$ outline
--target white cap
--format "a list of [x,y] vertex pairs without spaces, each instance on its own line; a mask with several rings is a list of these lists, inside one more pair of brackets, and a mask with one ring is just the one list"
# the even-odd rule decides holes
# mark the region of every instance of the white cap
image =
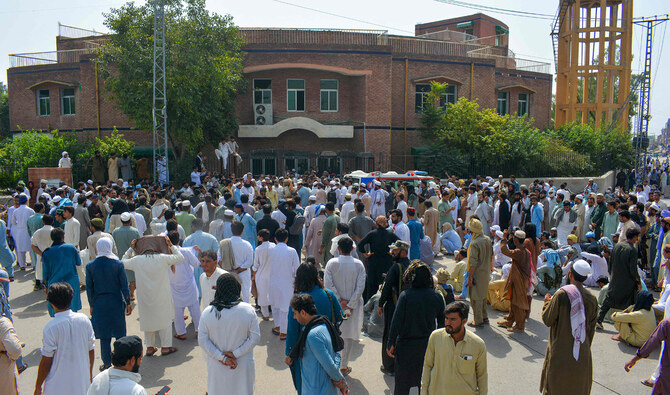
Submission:
[[93,183],[93,181],[89,179],[87,182],[87,184],[88,184],[92,185]]
[[657,203],[653,202],[655,203],[652,203],[649,207],[649,209],[653,209],[657,211],[661,211],[661,210]]
[[61,197],[57,195],[51,200],[55,203],[58,203],[61,199]]
[[516,232],[515,230],[514,236],[519,239],[524,239],[526,238],[526,234],[525,232],[521,230],[517,230]]
[[379,180],[375,180],[375,185],[380,186],[381,186],[381,182]]
[[503,232],[499,231],[501,230],[496,230],[495,233],[497,237],[502,238],[503,236]]
[[127,222],[131,220],[131,214],[129,212],[125,212],[120,215],[120,217],[122,222]]
[[581,194],[579,194],[574,197],[581,200],[583,200],[583,195]]
[[587,276],[591,274],[591,267],[585,260],[581,259],[576,261],[575,261],[572,266],[572,270],[573,270],[578,274],[582,276]]
[[191,204],[189,200],[185,200],[181,202],[182,207],[189,207]]
[[490,228],[491,231],[498,231],[500,230],[500,226],[498,225],[492,225]]
[[330,181],[330,185],[336,185],[336,183],[333,179],[333,181]]
[[316,201],[316,197],[315,195],[311,195],[310,197],[309,195],[309,201]]

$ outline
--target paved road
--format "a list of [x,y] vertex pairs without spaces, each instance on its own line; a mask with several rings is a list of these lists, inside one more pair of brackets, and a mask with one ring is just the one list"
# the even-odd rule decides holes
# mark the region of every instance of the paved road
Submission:
[[[523,334],[509,334],[501,328],[493,326],[476,330],[477,334],[485,340],[488,351],[489,388],[491,394],[537,394],[549,329],[542,324],[540,317],[542,302],[541,298],[537,297],[533,300],[530,319]],[[166,384],[172,388],[169,394],[204,394],[206,389],[206,366],[194,335],[194,328],[189,324],[187,341],[174,340],[179,352],[163,357],[157,356],[144,358],[140,371],[142,378],[141,384],[147,388],[149,394],[153,394]],[[641,360],[631,373],[626,374],[622,366],[636,352],[633,347],[612,341],[610,337],[615,331],[612,325],[605,324],[606,332],[597,332],[592,349],[594,371],[593,394],[640,394],[650,392],[638,382],[654,370],[659,353],[655,353],[650,360]],[[49,319],[44,298],[44,292],[32,292],[32,270],[25,272],[16,271],[16,281],[11,284],[10,301],[15,318],[15,324],[18,335],[25,342],[24,359],[30,366],[20,377],[20,392],[24,394],[32,393],[34,386],[40,354],[42,328]],[[294,393],[290,374],[283,362],[284,343],[271,333],[272,322],[260,322],[262,337],[254,352],[256,364],[256,394],[289,394]],[[351,365],[353,370],[348,380],[353,394],[392,394],[393,379],[379,373],[381,346],[379,340],[363,337],[361,343],[353,352]],[[128,319],[128,333],[141,335],[136,309]],[[503,313],[489,309],[490,322],[496,322]],[[441,257],[436,264],[452,267],[454,261]],[[99,349],[96,345],[95,374],[100,364]],[[89,311],[84,291],[82,298],[85,313]]]

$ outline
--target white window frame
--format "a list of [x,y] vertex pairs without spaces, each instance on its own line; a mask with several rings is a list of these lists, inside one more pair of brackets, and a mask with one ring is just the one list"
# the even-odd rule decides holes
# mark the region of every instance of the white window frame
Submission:
[[[306,112],[306,105],[307,101],[306,98],[305,79],[287,79],[287,86],[286,84],[287,90],[286,100],[287,106],[287,112]],[[303,85],[303,89],[293,88],[289,88],[289,81],[302,81]],[[289,93],[294,91],[295,105],[295,109],[291,110],[289,107]],[[303,109],[301,110],[298,109],[298,92],[303,91]]]
[[[72,116],[76,115],[76,105],[75,92],[76,92],[74,88],[63,88],[60,90],[61,96],[61,115],[66,116]],[[71,102],[70,103],[70,108],[71,112],[66,114],[65,111],[65,103],[66,99]],[[67,89],[72,89],[73,92],[72,95],[65,95],[65,90]]]
[[[450,103],[455,104],[458,100],[458,86],[454,84],[448,84],[446,87],[447,90],[453,88],[453,92],[447,92],[442,95],[441,101],[440,103],[442,108],[446,109],[448,103]],[[449,97],[453,97],[453,102],[449,102]],[[444,101],[444,105],[442,105],[442,101]]]
[[[339,80],[335,79],[320,79],[320,84],[325,81],[331,82],[333,81],[337,84],[335,89],[325,89],[320,87],[320,112],[339,112]],[[323,93],[327,93],[328,103],[328,108],[330,109],[325,110],[323,108]],[[331,97],[331,93],[335,93],[335,109],[331,109],[330,102]]]
[[[529,106],[530,102],[530,94],[526,93],[519,93],[517,109],[517,114],[520,118],[521,117],[525,115],[530,115],[530,110]],[[525,105],[525,112],[522,114],[520,111],[520,107],[523,102]],[[523,100],[521,99],[521,95],[525,95],[525,99]]]
[[[260,78],[256,79],[253,79],[252,84],[253,97],[253,101],[254,105],[261,104],[272,104],[272,79],[268,78]],[[256,89],[255,87],[257,79],[258,80],[269,80],[270,82],[270,88],[268,89]],[[264,102],[263,97],[263,93],[268,91],[270,95],[270,99],[268,103]],[[256,99],[256,94],[257,90],[261,92],[261,102],[257,102]]]
[[[505,92],[499,91],[497,94],[497,111],[499,115],[505,115],[509,114],[509,92]],[[500,110],[500,105],[501,101],[504,101],[505,106],[505,110],[502,114]],[[500,96],[501,94],[505,94],[505,98],[501,98]]]
[[[427,96],[430,91],[430,89],[427,92],[419,91],[419,86],[426,86],[430,87],[430,84],[421,83],[417,83],[416,85],[415,83],[415,113],[419,113],[424,110],[423,109],[426,99]],[[420,95],[421,99],[420,106],[417,99]]]
[[[36,91],[37,109],[37,115],[40,116],[50,116],[50,91],[47,89],[39,89]],[[42,114],[42,110],[44,104],[45,104],[46,104],[47,110],[46,114]],[[47,92],[47,96],[43,98],[40,93],[45,91]]]

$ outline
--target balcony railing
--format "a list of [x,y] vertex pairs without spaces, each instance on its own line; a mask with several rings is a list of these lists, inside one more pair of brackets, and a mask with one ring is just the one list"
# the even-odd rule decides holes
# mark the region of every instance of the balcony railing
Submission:
[[347,45],[386,45],[385,39],[387,31],[383,30],[330,29],[310,29],[276,28],[239,28],[241,34],[244,38],[247,44],[324,44]]
[[78,63],[83,55],[87,55],[93,53],[93,49],[85,48],[87,49],[79,49],[55,51],[44,52],[26,53],[10,54],[9,57],[11,67],[19,67],[50,64],[63,63]]

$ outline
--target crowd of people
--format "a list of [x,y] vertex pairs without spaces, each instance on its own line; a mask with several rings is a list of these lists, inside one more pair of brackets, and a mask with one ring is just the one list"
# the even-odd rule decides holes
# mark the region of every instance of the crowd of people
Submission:
[[[363,332],[382,341],[380,372],[394,377],[394,394],[407,394],[417,386],[423,394],[487,394],[488,386],[486,344],[472,329],[489,325],[488,307],[508,313],[496,324],[510,332],[524,332],[534,294],[543,296],[542,321],[551,328],[540,386],[542,393],[590,393],[592,379],[591,344],[596,329],[611,323],[619,333],[611,338],[641,348],[626,370],[670,336],[664,315],[670,300],[670,211],[661,198],[666,186],[658,176],[629,189],[625,172],[622,185],[600,188],[592,179],[578,191],[540,179],[521,186],[514,176],[422,181],[418,184],[374,181],[371,186],[327,174],[243,175],[208,174],[200,154],[189,182],[180,187],[121,179],[117,172],[99,173],[104,161],[93,158],[92,179],[75,186],[19,183],[0,223],[10,237],[0,240],[0,289],[1,393],[17,393],[17,374],[23,371],[20,335],[14,331],[8,297],[15,270],[33,269],[35,292],[46,292],[46,309],[52,318],[44,329],[35,393],[109,394],[118,393],[144,394],[138,373],[143,357],[179,353],[176,343],[195,336],[206,360],[208,394],[253,393],[255,378],[253,350],[263,335],[285,342],[285,358],[298,394],[347,394],[353,351]],[[137,307],[143,339],[127,335],[126,318]],[[643,384],[663,388],[670,373],[661,365]],[[441,255],[452,256],[456,262],[451,271],[433,261]],[[102,362],[97,375],[92,374],[97,339]],[[272,320],[272,333],[261,333],[259,322]],[[91,311],[83,315],[81,295],[84,291]],[[235,157],[227,141],[219,149]],[[193,325],[193,333],[188,333],[186,308]],[[598,299],[587,287],[599,288]],[[656,301],[651,291],[662,292]]]

